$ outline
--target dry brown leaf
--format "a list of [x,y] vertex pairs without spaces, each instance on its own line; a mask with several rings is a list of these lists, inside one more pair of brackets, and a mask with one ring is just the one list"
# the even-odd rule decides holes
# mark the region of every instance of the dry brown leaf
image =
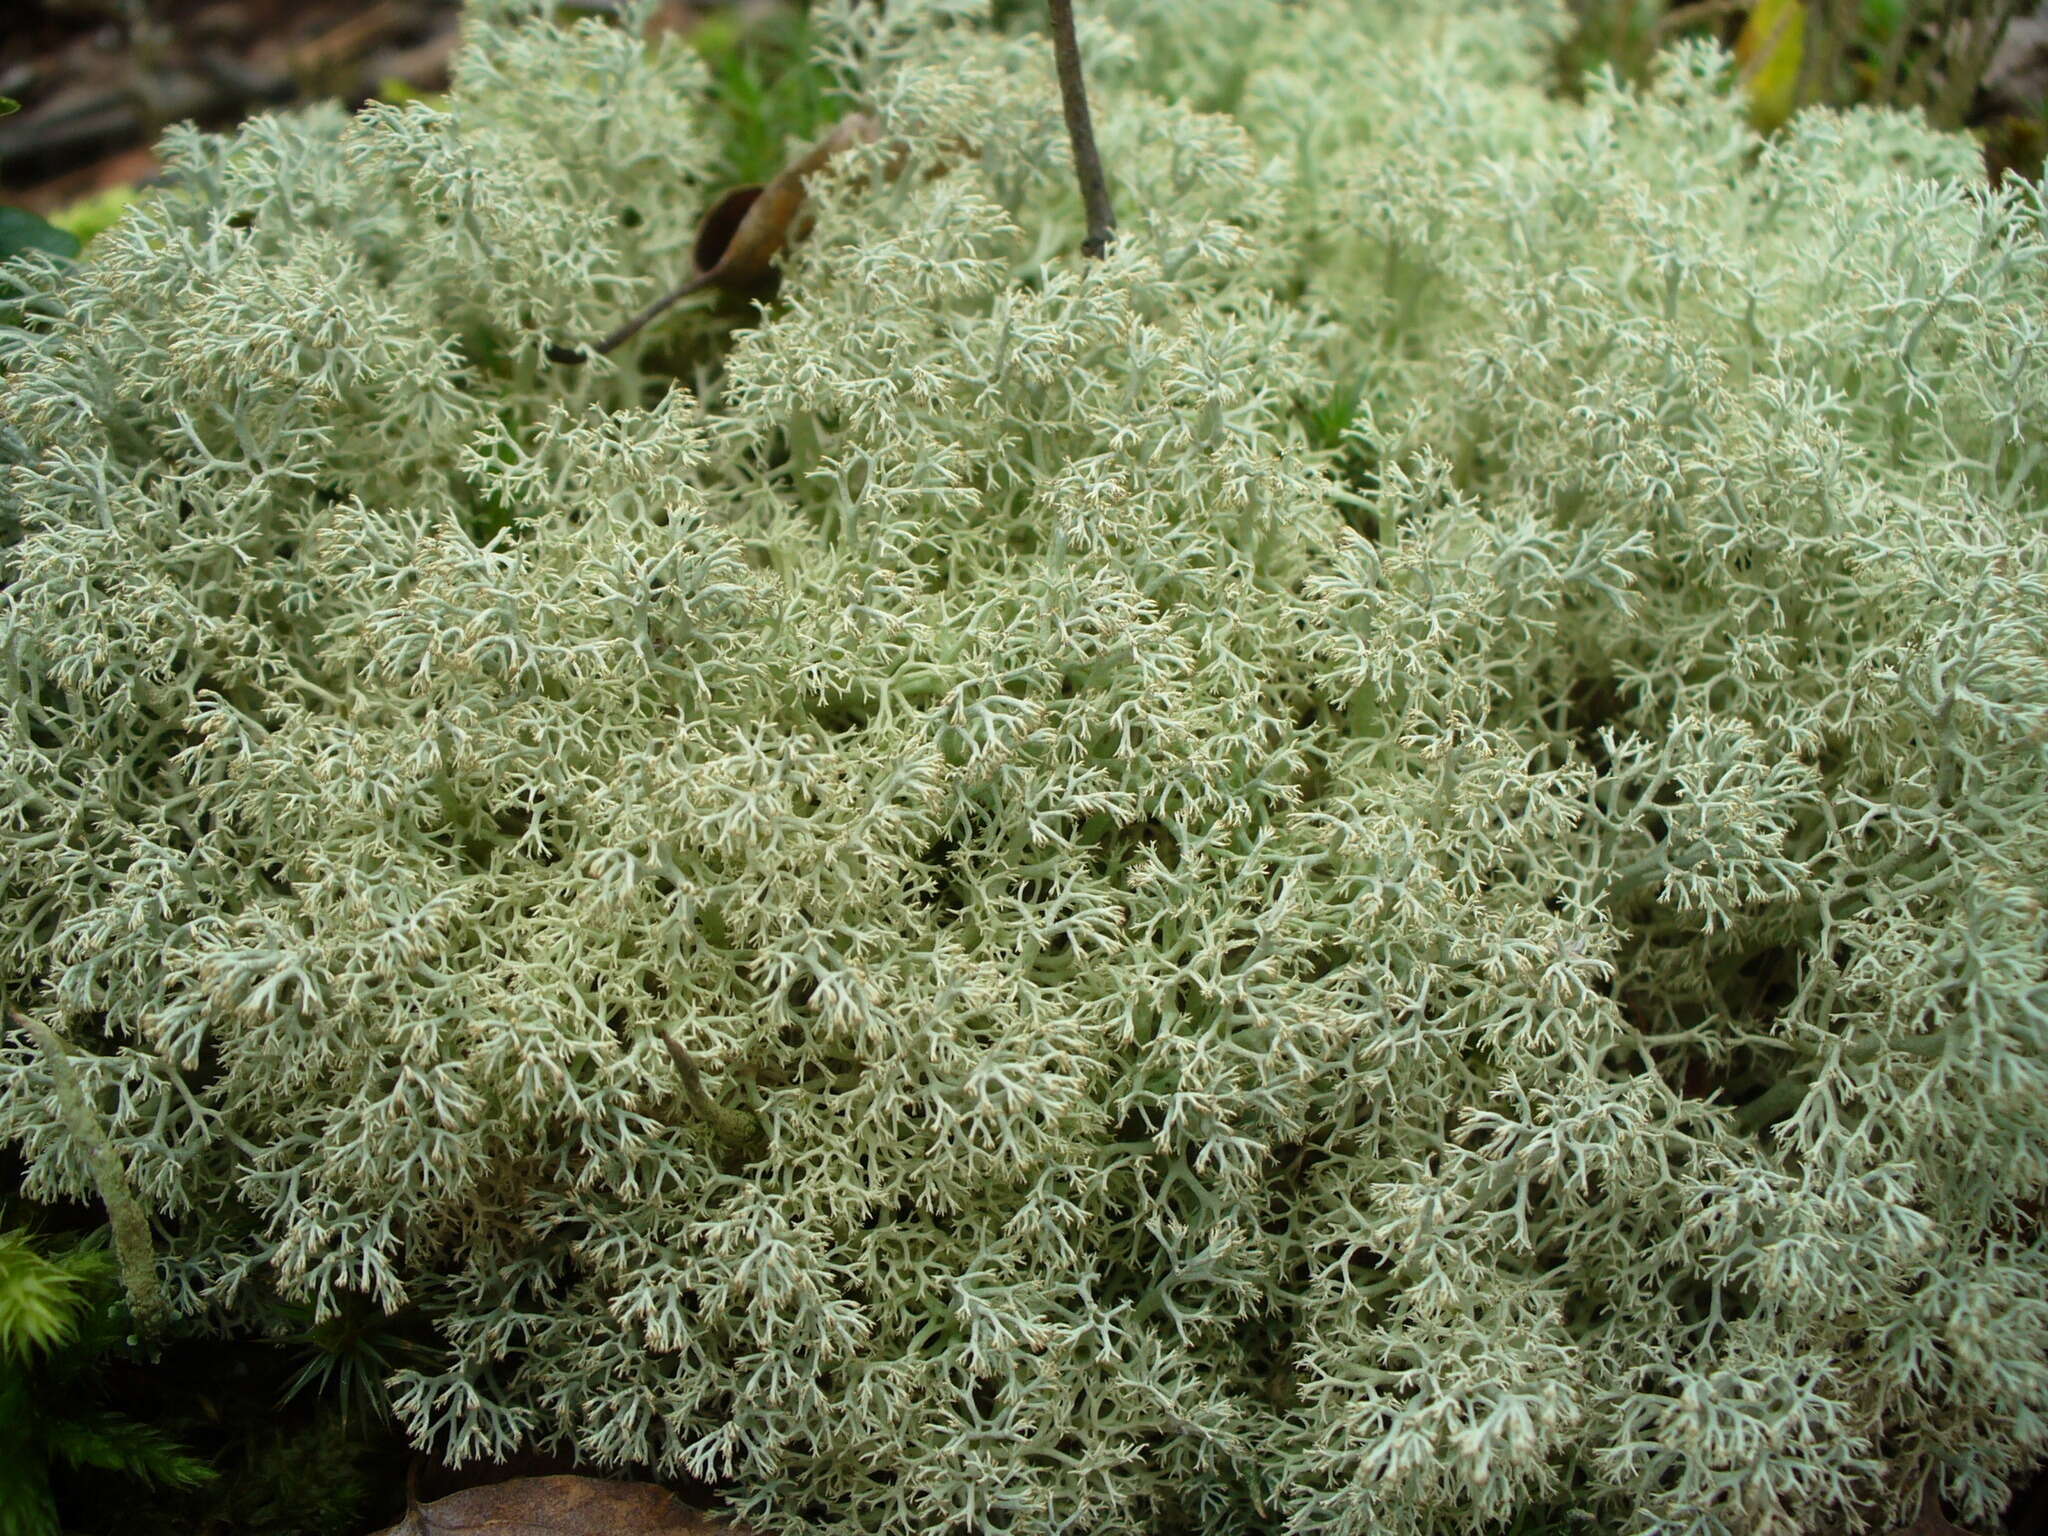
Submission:
[[1955,1524],[1949,1517],[1943,1507],[1938,1492],[1937,1479],[1930,1476],[1923,1487],[1921,1507],[1916,1517],[1907,1524],[1896,1529],[1890,1536],[1973,1536],[1966,1529]]
[[461,1491],[426,1504],[411,1503],[404,1520],[374,1536],[752,1536],[748,1529],[691,1508],[660,1486],[563,1475],[520,1478]]
[[874,141],[879,130],[873,117],[858,112],[838,122],[825,136],[789,162],[767,185],[735,188],[715,203],[702,222],[692,258],[697,279],[706,285],[743,293],[756,290],[768,280],[770,262],[797,232],[796,225],[807,195],[806,180],[834,156],[855,145]]
[[682,299],[711,287],[740,296],[759,297],[771,291],[778,277],[771,263],[787,242],[803,232],[799,221],[807,195],[805,180],[846,148],[876,140],[880,130],[871,115],[856,113],[840,121],[822,138],[793,159],[765,186],[736,188],[722,196],[702,219],[693,251],[693,275],[589,348],[549,346],[546,355],[556,363],[578,364],[592,354],[608,354]]

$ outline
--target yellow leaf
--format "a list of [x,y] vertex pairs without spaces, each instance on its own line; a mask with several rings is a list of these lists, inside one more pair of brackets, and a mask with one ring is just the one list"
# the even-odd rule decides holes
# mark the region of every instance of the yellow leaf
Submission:
[[1750,121],[1762,132],[1781,125],[1793,112],[1803,56],[1805,0],[1762,0],[1752,9],[1735,46],[1741,81],[1748,96]]

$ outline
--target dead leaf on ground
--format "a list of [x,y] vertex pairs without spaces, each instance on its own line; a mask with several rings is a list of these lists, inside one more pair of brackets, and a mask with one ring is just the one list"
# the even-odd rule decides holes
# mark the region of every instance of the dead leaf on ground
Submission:
[[1930,1476],[1923,1486],[1920,1510],[1914,1519],[1890,1533],[1890,1536],[1974,1536],[1971,1532],[1953,1522],[1944,1510],[1938,1491],[1938,1479]]
[[835,125],[826,135],[792,159],[767,185],[736,188],[716,202],[703,220],[693,253],[694,276],[700,283],[745,293],[768,279],[771,262],[789,240],[801,233],[798,223],[807,195],[806,181],[833,157],[851,146],[874,141],[878,132],[874,118],[856,112]]
[[578,365],[594,354],[608,354],[682,299],[711,287],[739,297],[762,298],[773,291],[779,276],[772,262],[787,243],[802,236],[808,224],[806,180],[836,155],[853,146],[873,142],[880,132],[873,117],[856,112],[835,125],[825,136],[790,160],[767,185],[734,188],[717,201],[702,220],[692,254],[692,275],[591,347],[548,346],[545,354],[556,363]]
[[522,1478],[463,1490],[426,1504],[411,1503],[404,1519],[374,1536],[752,1536],[748,1529],[684,1505],[675,1495],[656,1485],[562,1475]]

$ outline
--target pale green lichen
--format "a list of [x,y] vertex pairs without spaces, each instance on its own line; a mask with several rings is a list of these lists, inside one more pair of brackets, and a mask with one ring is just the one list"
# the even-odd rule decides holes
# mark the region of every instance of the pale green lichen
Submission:
[[[1551,10],[1504,5],[1115,0],[1082,27],[1121,233],[1087,263],[1044,39],[990,35],[975,4],[820,7],[829,60],[886,132],[817,186],[819,221],[759,319],[679,314],[585,369],[549,368],[544,348],[597,335],[681,275],[715,125],[693,56],[602,25],[479,11],[448,104],[259,120],[231,138],[176,137],[174,188],[141,200],[5,342],[6,721],[0,851],[7,981],[86,1053],[71,1060],[157,1229],[174,1308],[231,1327],[255,1287],[419,1304],[447,1340],[446,1363],[393,1381],[412,1434],[455,1457],[535,1443],[717,1479],[766,1528],[1425,1532],[1568,1508],[1627,1532],[1740,1536],[1886,1519],[1928,1481],[1977,1521],[2048,1444],[2048,1061],[2048,605],[2045,213],[2037,190],[1984,188],[1967,145],[1882,114],[1810,114],[1760,146],[1705,51],[1677,54],[1652,94],[1542,95]],[[40,1195],[89,1193],[91,1148],[66,1129],[38,1053],[19,1037],[0,1058],[0,1119]]]

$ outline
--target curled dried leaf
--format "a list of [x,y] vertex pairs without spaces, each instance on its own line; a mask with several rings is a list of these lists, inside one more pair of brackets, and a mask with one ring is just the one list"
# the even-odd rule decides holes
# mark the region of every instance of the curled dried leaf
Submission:
[[758,201],[765,189],[760,183],[733,188],[719,199],[703,217],[693,249],[693,275],[700,277],[715,269],[729,248],[749,209]]
[[[763,279],[773,258],[799,233],[798,222],[807,198],[806,180],[844,150],[878,138],[876,121],[868,114],[853,114],[837,123],[828,134],[792,160],[763,188],[737,189],[715,204],[700,230],[696,256],[699,276],[709,285],[733,290],[753,287]],[[711,243],[716,232],[737,210],[738,216],[723,243]]]
[[426,1504],[410,1502],[405,1519],[374,1536],[583,1536],[752,1536],[745,1528],[689,1507],[660,1486],[563,1475],[521,1478],[463,1490]]
[[825,136],[790,160],[767,185],[735,188],[720,198],[704,216],[693,251],[693,276],[589,348],[550,347],[548,357],[559,363],[579,363],[591,355],[611,352],[680,300],[707,287],[751,297],[773,289],[775,256],[803,231],[800,223],[807,197],[806,180],[847,148],[874,141],[880,132],[873,117],[857,112],[838,122]]

